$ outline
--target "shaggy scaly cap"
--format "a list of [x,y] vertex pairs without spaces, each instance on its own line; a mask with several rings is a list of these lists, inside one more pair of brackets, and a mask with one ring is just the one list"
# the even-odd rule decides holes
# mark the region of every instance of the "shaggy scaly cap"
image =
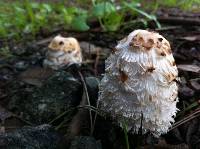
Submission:
[[49,50],[47,51],[46,58],[44,61],[44,67],[49,67],[53,69],[58,69],[68,64],[76,63],[80,64],[82,62],[82,58],[81,51],[78,41],[75,38],[71,37],[65,38],[59,35],[52,40],[48,47],[49,47]]
[[124,120],[128,126],[134,133],[138,133],[139,129],[141,126],[141,119],[143,116],[142,123],[143,133],[150,132],[156,136],[166,133],[173,122],[177,111],[176,104],[178,100],[177,96],[178,90],[177,84],[175,80],[177,79],[178,73],[169,43],[165,38],[157,33],[144,30],[135,30],[119,42],[114,51],[106,61],[106,72],[101,82],[99,95],[100,109],[114,118],[121,124]]

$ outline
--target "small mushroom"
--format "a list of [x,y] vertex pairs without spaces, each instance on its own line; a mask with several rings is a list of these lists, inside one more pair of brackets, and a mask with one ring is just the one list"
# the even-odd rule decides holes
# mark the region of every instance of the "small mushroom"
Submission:
[[52,40],[48,47],[49,48],[46,54],[46,58],[43,63],[44,67],[48,67],[56,70],[66,65],[75,63],[80,64],[81,64],[82,60],[82,56],[80,47],[78,42],[75,38],[71,37],[66,38],[59,35],[58,35]]
[[100,110],[117,120],[121,124],[125,121],[130,131],[134,133],[138,133],[141,127],[143,133],[151,132],[155,136],[159,136],[162,134],[166,133],[173,122],[177,111],[176,104],[178,101],[178,87],[176,81],[178,75],[178,71],[172,54],[169,42],[164,37],[157,33],[144,30],[135,30],[122,40],[118,44],[115,48],[116,49],[108,58],[105,63],[106,72],[100,84],[99,98]]

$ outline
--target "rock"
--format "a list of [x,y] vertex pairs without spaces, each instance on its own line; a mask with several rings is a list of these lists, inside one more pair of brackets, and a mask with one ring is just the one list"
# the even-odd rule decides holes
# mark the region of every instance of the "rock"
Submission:
[[4,134],[0,134],[0,148],[3,149],[61,149],[61,143],[60,141],[62,137],[55,132],[51,127],[50,125],[45,124],[35,127],[24,127],[13,132],[6,133]]
[[71,144],[70,149],[102,149],[101,143],[100,141],[96,141],[93,137],[85,136],[80,136],[78,137],[77,137],[73,140]]
[[25,61],[20,61],[14,64],[16,65],[14,67],[18,70],[23,70],[27,69],[28,65]]
[[[49,122],[62,113],[77,106],[82,98],[83,89],[82,84],[79,78],[74,76],[71,72],[57,71],[48,78],[49,79],[43,81],[41,86],[37,86],[30,84],[30,82],[27,83],[23,81],[19,81],[12,83],[13,85],[9,87],[10,93],[14,92],[12,95],[10,100],[7,106],[7,109],[15,113],[15,114],[22,115],[22,118],[33,123],[37,125]],[[98,80],[94,77],[87,77],[85,78],[90,98],[92,105],[95,105],[97,99],[98,93]]]
[[50,122],[50,121],[63,112],[69,109],[78,105],[82,96],[82,86],[78,79],[74,78],[70,73],[62,71],[54,73],[48,80],[47,79],[41,87],[32,86],[28,84],[24,84],[24,82],[17,82],[13,83],[13,87],[9,88],[13,91],[17,91],[11,98],[10,102],[8,104],[8,109],[15,112],[17,114],[22,114],[22,117],[27,120],[35,124],[41,124]]

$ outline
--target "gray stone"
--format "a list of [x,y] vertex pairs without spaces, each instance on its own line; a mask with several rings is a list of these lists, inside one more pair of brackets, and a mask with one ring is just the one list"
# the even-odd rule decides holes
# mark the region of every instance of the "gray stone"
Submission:
[[49,125],[46,124],[35,127],[24,127],[20,129],[17,129],[16,131],[3,134],[0,135],[0,148],[3,149],[61,149],[61,143],[60,141],[62,137],[55,132],[51,127],[50,125]]
[[23,118],[35,124],[41,124],[50,122],[50,121],[63,112],[78,105],[81,99],[82,95],[82,86],[79,80],[75,78],[69,73],[62,71],[61,72],[57,72],[52,76],[40,87],[33,86],[18,82],[14,83],[14,87],[10,89],[18,91],[12,95],[10,101],[8,105],[8,109],[15,112],[17,114],[21,114]]
[[96,141],[93,137],[85,136],[80,136],[78,137],[77,137],[73,140],[71,144],[70,149],[102,149],[101,143],[100,141]]
[[[77,106],[80,102],[82,98],[83,88],[81,81],[76,77],[69,72],[62,71],[58,71],[47,79],[44,83],[42,83],[41,87],[36,86],[25,83],[21,81],[13,82],[11,87],[9,87],[10,93],[15,92],[11,96],[10,100],[8,104],[7,109],[8,109],[16,114],[21,115],[23,119],[38,125],[49,122],[59,115],[65,111],[72,109]],[[92,106],[95,105],[98,97],[98,79],[94,77],[86,77],[85,79],[87,86]]]

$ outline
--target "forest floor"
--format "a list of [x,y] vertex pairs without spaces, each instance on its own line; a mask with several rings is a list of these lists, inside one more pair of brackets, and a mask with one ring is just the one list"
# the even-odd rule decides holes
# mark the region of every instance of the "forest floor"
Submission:
[[[3,45],[8,44],[4,53],[0,53],[0,118],[1,122],[0,127],[0,140],[0,147],[8,147],[10,145],[15,149],[17,145],[24,149],[25,143],[35,148],[48,148],[48,143],[56,148],[65,148],[58,145],[65,144],[65,139],[69,137],[67,131],[71,125],[75,123],[74,117],[80,118],[79,123],[87,120],[85,114],[76,116],[81,110],[65,113],[68,109],[62,105],[70,107],[77,107],[82,97],[83,90],[81,84],[81,80],[73,70],[69,70],[69,78],[77,79],[77,82],[67,82],[74,84],[79,90],[69,87],[62,83],[66,81],[63,77],[62,73],[44,69],[42,65],[48,45],[52,38],[58,34],[60,34],[66,37],[71,36],[77,38],[80,43],[83,53],[84,63],[82,67],[77,69],[83,74],[89,89],[89,93],[95,105],[96,100],[98,83],[94,85],[91,78],[101,79],[104,72],[104,61],[109,55],[113,48],[117,43],[115,42],[126,36],[131,30],[130,28],[126,33],[119,32],[102,32],[96,24],[92,30],[85,32],[65,31],[67,30],[58,29],[52,33],[41,33],[35,40],[17,43],[10,41],[0,41]],[[170,41],[174,56],[179,72],[180,81],[179,86],[179,100],[178,107],[180,110],[177,115],[176,120],[168,134],[161,137],[154,145],[155,148],[200,148],[200,68],[200,13],[186,13],[176,10],[161,9],[157,12],[158,18],[164,28],[154,30],[158,32]],[[100,116],[98,116],[93,136],[86,139],[80,138],[79,142],[84,141],[96,148],[102,147],[107,148],[123,149],[125,139],[122,130],[116,126],[111,126],[112,120],[106,120]],[[79,136],[89,136],[88,127],[81,124],[80,128],[76,128]],[[49,128],[46,130],[46,126],[38,127],[43,124],[49,124],[54,128],[55,132],[49,132]],[[16,130],[20,134],[24,134],[16,139],[11,137]],[[73,91],[73,94],[59,88],[59,85]],[[70,98],[72,104],[62,100],[69,96],[73,98]],[[46,136],[42,136],[39,132],[45,130],[48,132]],[[58,91],[67,94],[55,100],[61,94],[55,93]],[[41,138],[47,142],[45,145],[39,141],[37,137]],[[44,93],[48,87],[51,93]],[[21,140],[24,137],[31,139],[26,141]],[[73,148],[77,142],[73,142],[70,148]],[[130,146],[132,142],[130,133],[129,134]],[[58,132],[60,139],[55,139]],[[29,126],[27,134],[25,126]],[[35,140],[35,144],[28,141]],[[36,136],[30,137],[34,132]],[[150,144],[147,138],[146,144]],[[54,88],[51,86],[58,83]],[[14,140],[9,143],[9,139]],[[61,82],[55,79],[61,79]],[[95,89],[91,88],[93,84]],[[41,105],[37,111],[38,105]],[[52,135],[52,138],[46,137]],[[53,137],[54,141],[50,142]],[[94,138],[100,142],[93,140]],[[85,120],[82,120],[84,116]]]

